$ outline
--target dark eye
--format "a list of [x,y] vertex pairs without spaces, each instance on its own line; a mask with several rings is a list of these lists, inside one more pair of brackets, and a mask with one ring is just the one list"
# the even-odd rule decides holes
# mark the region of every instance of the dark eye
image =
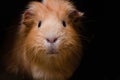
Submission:
[[62,21],[63,26],[66,27],[66,22],[64,21]]
[[38,26],[39,28],[41,25],[41,21],[39,21]]

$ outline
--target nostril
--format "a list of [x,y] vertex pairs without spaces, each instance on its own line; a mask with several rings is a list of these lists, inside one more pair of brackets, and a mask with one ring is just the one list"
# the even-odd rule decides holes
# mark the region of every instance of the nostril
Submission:
[[57,38],[54,38],[54,42],[58,41],[57,40]]
[[46,38],[47,42],[51,43],[55,43],[57,40],[57,38],[47,38],[47,40]]

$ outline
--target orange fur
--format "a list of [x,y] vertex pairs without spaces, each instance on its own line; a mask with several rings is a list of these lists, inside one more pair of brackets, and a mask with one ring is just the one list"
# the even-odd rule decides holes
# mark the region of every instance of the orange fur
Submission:
[[[74,72],[79,65],[80,64],[80,60],[82,56],[82,49],[81,40],[78,33],[76,31],[74,27],[75,27],[72,23],[70,17],[69,19],[69,15],[72,10],[76,10],[74,6],[69,1],[65,0],[46,0],[42,2],[44,3],[36,2],[32,2],[28,5],[28,9],[26,10],[22,16],[22,18],[19,32],[18,32],[15,44],[13,48],[11,60],[12,63],[11,64],[8,68],[11,72],[15,72],[18,70],[22,73],[27,73],[32,76],[34,80],[66,80],[71,77]],[[53,55],[49,49],[50,49],[48,42],[46,40],[46,38],[51,38],[53,37],[57,37],[58,39],[54,46],[55,51]],[[62,20],[64,20],[65,21],[67,26],[65,28],[62,24]],[[42,27],[38,28],[38,24],[40,20],[41,22],[41,26]],[[26,17],[27,13],[26,14],[27,10],[30,14]]]

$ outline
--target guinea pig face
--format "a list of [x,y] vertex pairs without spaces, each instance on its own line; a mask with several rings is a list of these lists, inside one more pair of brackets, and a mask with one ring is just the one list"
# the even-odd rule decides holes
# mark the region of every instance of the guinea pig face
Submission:
[[[68,5],[65,7],[66,3],[65,5],[57,5],[60,6],[55,8],[54,6],[51,7],[44,4],[38,3],[39,2],[34,2],[30,4],[29,9],[28,9],[24,12],[23,17],[22,23],[24,27],[25,33],[26,34],[24,43],[26,47],[26,51],[29,55],[30,56],[40,57],[41,55],[46,57],[51,56],[58,56],[67,55],[67,56],[75,54],[79,52],[80,52],[81,48],[79,33],[78,35],[72,23],[72,21],[74,18],[71,20],[70,17],[71,14],[75,13],[75,15],[80,16],[78,11],[77,15],[74,11],[69,10]],[[31,55],[29,54],[32,53]],[[61,8],[62,7],[64,8]]]

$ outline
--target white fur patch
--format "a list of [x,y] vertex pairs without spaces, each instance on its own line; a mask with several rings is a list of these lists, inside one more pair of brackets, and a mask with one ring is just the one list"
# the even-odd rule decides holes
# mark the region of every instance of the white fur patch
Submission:
[[44,72],[36,67],[37,66],[32,66],[32,74],[34,79],[40,79],[44,76]]

